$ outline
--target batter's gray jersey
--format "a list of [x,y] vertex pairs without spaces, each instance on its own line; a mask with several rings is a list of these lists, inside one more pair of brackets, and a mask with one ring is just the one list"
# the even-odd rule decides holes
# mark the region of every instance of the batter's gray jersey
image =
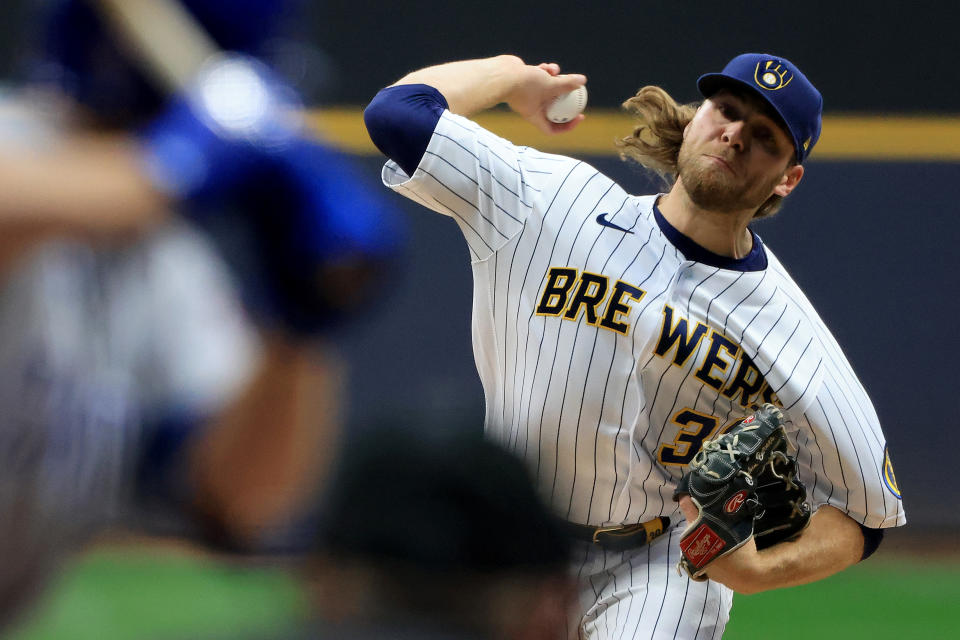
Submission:
[[[137,243],[105,251],[69,242],[50,243],[35,252],[8,277],[0,292],[0,360],[6,372],[0,387],[5,409],[0,421],[5,438],[27,428],[59,444],[74,464],[52,464],[50,471],[79,491],[76,464],[98,474],[115,467],[140,438],[140,425],[153,423],[177,413],[209,414],[217,410],[234,395],[251,372],[257,351],[251,329],[245,325],[225,271],[206,241],[183,226],[175,226]],[[88,455],[101,463],[83,462]]]
[[679,512],[671,497],[677,480],[702,443],[732,421],[749,414],[757,403],[771,400],[783,407],[790,439],[799,449],[800,470],[814,506],[831,504],[869,528],[903,525],[905,518],[885,449],[885,440],[872,404],[832,335],[776,257],[767,249],[768,267],[757,270],[728,269],[686,259],[670,238],[655,209],[656,196],[632,196],[585,162],[514,145],[448,111],[443,113],[417,170],[409,177],[392,161],[382,171],[386,186],[456,220],[468,243],[474,275],[473,334],[475,358],[486,395],[486,432],[528,461],[541,490],[559,513],[574,522],[596,525],[633,523]]
[[[259,347],[253,329],[246,321],[225,265],[205,237],[185,224],[171,224],[144,238],[97,246],[66,240],[48,242],[27,253],[0,278],[0,504],[0,556],[4,557],[0,585],[0,628],[15,603],[81,539],[119,514],[123,496],[133,482],[131,465],[146,437],[144,428],[174,414],[210,415],[231,400],[253,372]],[[36,109],[18,109],[16,103],[0,100],[0,138],[7,152],[18,143],[55,144],[59,134]]]
[[173,414],[209,415],[231,399],[251,373],[257,350],[250,328],[244,326],[225,273],[204,241],[185,228],[173,228],[123,249],[97,251],[80,244],[51,242],[6,276],[0,294],[0,421],[0,551],[5,559],[0,587],[0,627],[19,605],[12,597],[29,598],[31,581],[40,581],[88,536],[123,515],[136,477],[134,466],[150,436],[149,426]]

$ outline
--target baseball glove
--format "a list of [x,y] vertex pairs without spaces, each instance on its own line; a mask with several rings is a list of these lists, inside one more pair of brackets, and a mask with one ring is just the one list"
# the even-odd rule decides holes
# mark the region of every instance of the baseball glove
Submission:
[[769,546],[797,535],[807,524],[810,514],[804,502],[806,492],[798,478],[795,459],[790,456],[780,410],[771,404],[764,404],[755,413],[736,424],[715,439],[706,441],[681,479],[674,493],[674,500],[688,494],[699,511],[697,519],[688,525],[681,538],[680,544],[682,555],[679,565],[695,580],[705,580],[705,570],[709,563],[735,550],[756,535],[758,548]]
[[787,441],[783,437],[782,446],[773,449],[755,479],[756,498],[761,509],[757,514],[754,524],[754,539],[758,550],[764,549],[779,543],[793,539],[801,533],[809,523],[811,512],[806,500],[806,488],[799,479],[796,459],[791,456],[787,447]]

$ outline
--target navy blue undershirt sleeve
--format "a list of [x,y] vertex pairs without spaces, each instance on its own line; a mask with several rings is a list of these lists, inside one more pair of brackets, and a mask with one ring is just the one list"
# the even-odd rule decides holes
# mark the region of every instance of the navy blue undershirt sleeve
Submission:
[[861,561],[866,559],[876,551],[880,544],[884,536],[884,530],[871,528],[860,525],[864,538],[864,547],[861,559]]
[[387,87],[377,94],[364,111],[364,121],[371,139],[379,150],[399,165],[408,176],[412,176],[423,156],[438,122],[448,103],[442,94],[435,88],[424,84],[410,84]]

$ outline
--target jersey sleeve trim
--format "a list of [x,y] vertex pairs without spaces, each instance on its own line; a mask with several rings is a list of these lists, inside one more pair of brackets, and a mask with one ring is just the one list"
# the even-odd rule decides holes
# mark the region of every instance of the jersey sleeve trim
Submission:
[[387,87],[379,92],[364,111],[364,121],[372,141],[379,150],[395,162],[409,175],[413,174],[427,149],[435,128],[443,113],[449,107],[445,97],[434,87],[422,83]]

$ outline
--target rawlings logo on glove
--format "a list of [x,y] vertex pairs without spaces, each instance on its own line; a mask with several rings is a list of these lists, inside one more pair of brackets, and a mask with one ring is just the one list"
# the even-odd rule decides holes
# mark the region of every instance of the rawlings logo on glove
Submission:
[[806,490],[798,478],[796,460],[789,455],[788,443],[782,424],[783,415],[773,404],[764,404],[760,409],[715,439],[705,441],[675,490],[674,500],[688,494],[699,513],[697,519],[689,524],[680,541],[682,556],[679,564],[694,580],[705,580],[705,568],[713,561],[735,550],[754,536],[758,550],[797,536],[809,522],[810,510],[805,502]]

